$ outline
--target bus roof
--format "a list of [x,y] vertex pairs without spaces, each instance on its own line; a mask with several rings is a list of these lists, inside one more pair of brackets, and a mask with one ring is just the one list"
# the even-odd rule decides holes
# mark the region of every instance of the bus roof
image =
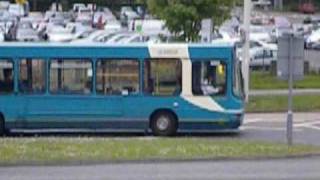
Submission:
[[115,44],[93,43],[79,44],[81,43],[21,43],[12,42],[8,43],[0,43],[0,58],[23,57],[46,57],[51,58],[55,57],[57,58],[61,57],[68,58],[107,58],[174,58],[191,59],[195,58],[230,59],[232,58],[234,46],[231,44],[198,44],[172,43],[160,44],[143,43],[135,44]]

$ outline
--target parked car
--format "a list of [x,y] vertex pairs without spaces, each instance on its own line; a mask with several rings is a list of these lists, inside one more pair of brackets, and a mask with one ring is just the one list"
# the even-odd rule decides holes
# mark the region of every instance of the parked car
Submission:
[[311,46],[310,44],[310,49],[319,50],[320,50],[320,42],[318,41],[319,42],[314,42]]
[[72,7],[73,12],[79,12],[77,11],[81,8],[86,8],[85,4],[81,3],[76,3],[74,4],[73,5],[73,9]]
[[93,29],[85,28],[80,28],[75,25],[69,25],[66,27],[60,26],[56,26],[56,27],[48,31],[48,40],[52,42],[68,42],[72,41],[76,39],[87,38],[93,31]]
[[128,26],[128,30],[133,32],[137,32],[149,35],[155,35],[164,34],[168,34],[169,32],[165,25],[165,21],[156,19],[146,19],[144,20],[133,20],[129,22]]
[[89,35],[87,37],[73,40],[72,43],[86,43],[101,42],[105,42],[109,39],[116,34],[117,34],[117,32],[111,31],[102,30],[98,30],[93,32]]
[[10,2],[8,1],[0,1],[0,11],[7,11],[10,5]]
[[122,25],[127,26],[130,21],[137,19],[140,17],[132,8],[128,6],[125,6],[121,8],[120,14],[120,18],[121,24],[124,24]]
[[240,41],[240,37],[235,36],[230,34],[230,33],[222,31],[218,31],[220,32],[215,32],[213,36],[213,38],[211,42],[212,43],[214,44],[229,43],[233,44]]
[[128,32],[124,32],[122,33],[118,33],[116,34],[106,41],[106,43],[116,43],[122,40],[123,39],[131,37],[134,33]]
[[109,31],[122,31],[122,27],[121,24],[117,21],[107,21],[104,27],[104,30]]
[[261,26],[250,26],[250,40],[263,41],[267,42],[271,42],[272,40],[271,36],[265,27]]
[[84,7],[80,7],[76,13],[76,21],[79,22],[86,21],[90,21],[92,25],[93,16],[93,12],[92,9],[86,7],[82,8]]
[[314,14],[316,10],[315,6],[312,2],[308,1],[310,2],[305,2],[300,4],[298,8],[299,10],[299,12],[306,14]]
[[0,42],[3,42],[5,39],[5,33],[4,32],[0,30]]
[[155,35],[148,35],[136,34],[132,34],[132,35],[128,37],[124,37],[116,42],[117,43],[123,44],[134,43],[158,43],[162,42],[162,41],[159,36]]
[[40,39],[37,31],[32,27],[32,23],[27,21],[23,21],[19,23],[17,27],[16,38],[17,41],[39,41]]
[[307,38],[306,36],[305,43],[305,47],[308,48],[312,48],[313,44],[319,42],[320,40],[320,29],[319,29],[315,31],[313,31]]
[[65,28],[60,26],[56,26],[53,28],[49,29],[47,34],[48,36],[48,40],[51,42],[67,42],[71,41],[74,37],[74,30]]
[[141,34],[133,33],[134,34],[129,34],[126,36],[122,36],[122,37],[117,39],[114,43],[126,44],[127,43],[139,43],[144,42],[145,39],[144,38]]
[[10,4],[8,8],[8,12],[12,15],[14,16],[21,17],[27,15],[27,11],[26,13],[25,10],[22,5],[16,4]]
[[[262,41],[250,40],[250,66],[253,67],[269,66],[271,63],[273,61],[277,59],[277,54],[278,48],[276,44],[267,43]],[[237,50],[236,53],[240,60],[242,60],[242,53],[243,43],[236,43]]]
[[31,13],[30,12],[29,16],[21,18],[20,21],[28,21],[32,23],[32,26],[35,30],[43,21],[44,23],[44,17],[42,13],[38,13],[35,12]]

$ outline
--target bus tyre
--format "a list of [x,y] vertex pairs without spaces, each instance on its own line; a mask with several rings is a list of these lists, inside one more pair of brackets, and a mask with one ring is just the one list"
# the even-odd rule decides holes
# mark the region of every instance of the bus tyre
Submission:
[[5,135],[5,126],[3,117],[0,116],[0,137]]
[[162,112],[161,113],[157,113],[152,117],[151,126],[152,131],[155,136],[171,136],[176,134],[177,128],[177,120],[173,114],[172,113]]

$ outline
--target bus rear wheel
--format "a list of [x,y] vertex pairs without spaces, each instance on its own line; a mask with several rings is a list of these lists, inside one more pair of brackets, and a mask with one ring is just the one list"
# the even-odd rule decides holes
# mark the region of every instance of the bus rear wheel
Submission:
[[4,119],[0,114],[0,137],[5,135],[5,124]]
[[176,134],[178,125],[176,117],[171,113],[167,112],[159,112],[154,115],[151,120],[151,127],[152,131],[155,136],[172,136]]

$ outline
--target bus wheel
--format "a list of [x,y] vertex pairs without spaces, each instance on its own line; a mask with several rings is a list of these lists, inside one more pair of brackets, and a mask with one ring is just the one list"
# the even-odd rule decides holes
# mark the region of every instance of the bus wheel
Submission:
[[0,115],[0,137],[5,135],[5,124],[3,116]]
[[155,136],[171,136],[176,134],[178,125],[176,117],[171,113],[167,112],[159,112],[154,115],[151,120],[151,127],[152,131]]

